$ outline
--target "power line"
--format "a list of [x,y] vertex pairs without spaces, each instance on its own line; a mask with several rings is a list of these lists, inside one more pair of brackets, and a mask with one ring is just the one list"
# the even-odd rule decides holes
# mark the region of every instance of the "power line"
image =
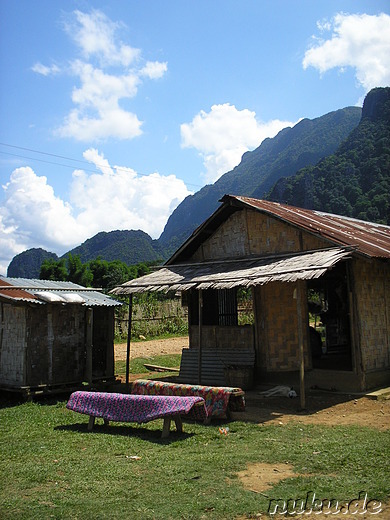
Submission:
[[[9,144],[0,142],[0,146],[5,146],[11,148],[44,155],[51,157],[62,159],[75,162],[80,163],[84,165],[90,165],[90,162],[65,156],[42,151],[19,146]],[[63,167],[68,168],[74,169],[76,167],[73,165],[69,165],[61,163],[23,155],[4,151],[0,150],[0,154],[16,157],[22,159],[30,160]],[[96,168],[93,171],[92,169],[83,167],[83,170],[89,173],[97,173],[99,167],[103,169],[108,167],[112,169],[111,165],[95,163]],[[127,171],[129,168],[116,166],[114,170],[121,171]],[[202,186],[196,184],[190,183],[185,183],[187,186],[191,186],[197,188],[202,188]],[[136,172],[137,176],[144,177],[148,177],[152,174],[144,174]]]
[[83,160],[71,158],[64,156],[51,153],[37,150],[19,146],[9,144],[0,142],[0,145],[21,150],[40,154],[50,156],[67,160],[71,160],[77,162],[88,164],[88,162]]

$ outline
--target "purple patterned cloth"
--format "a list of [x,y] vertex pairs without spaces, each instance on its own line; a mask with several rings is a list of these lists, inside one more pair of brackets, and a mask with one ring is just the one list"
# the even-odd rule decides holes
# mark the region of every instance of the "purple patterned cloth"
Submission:
[[137,395],[116,393],[98,392],[77,391],[72,393],[66,406],[69,409],[80,413],[117,422],[130,422],[145,423],[169,415],[186,415],[190,413],[191,418],[203,420],[207,417],[207,414],[203,398],[198,397],[154,396]]

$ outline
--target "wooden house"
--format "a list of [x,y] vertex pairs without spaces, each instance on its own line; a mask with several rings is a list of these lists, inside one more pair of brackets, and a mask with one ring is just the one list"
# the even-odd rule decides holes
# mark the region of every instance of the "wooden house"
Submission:
[[121,303],[97,291],[69,282],[63,282],[0,277],[0,388],[13,391],[20,391],[26,393],[41,393],[74,387],[84,383],[108,382],[114,380],[114,308]]
[[[360,391],[390,383],[390,227],[340,216],[244,197],[224,195],[219,208],[191,236],[160,269],[146,276],[126,283],[114,290],[115,294],[132,294],[145,291],[180,291],[188,307],[190,348],[183,352],[180,376],[206,384],[231,384],[231,368],[253,370],[253,384],[268,383],[298,385],[341,390]],[[253,322],[249,325],[240,325],[238,318],[238,301],[242,292],[252,294]]]

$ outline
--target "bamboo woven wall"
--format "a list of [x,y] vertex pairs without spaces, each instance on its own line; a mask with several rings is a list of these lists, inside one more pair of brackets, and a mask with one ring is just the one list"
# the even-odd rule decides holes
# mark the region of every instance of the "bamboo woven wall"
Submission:
[[253,210],[244,209],[235,213],[216,230],[210,238],[205,241],[193,256],[195,261],[205,261],[221,258],[229,258],[278,253],[293,252],[318,249],[330,246],[327,242],[308,233],[302,233],[292,226]]
[[[233,347],[237,349],[243,349],[253,347],[254,339],[253,327],[251,325],[241,326],[202,326],[202,348],[218,348]],[[189,327],[189,343],[191,348],[198,348],[199,344],[199,327],[196,325]]]
[[28,340],[28,351],[26,367],[26,385],[31,386],[50,384],[59,384],[83,380],[85,369],[85,308],[77,305],[41,305],[28,308],[27,320]]
[[25,307],[21,306],[17,306],[5,303],[0,303],[1,314],[0,331],[0,384],[7,385],[23,384],[24,378],[24,357],[26,341],[26,332]]
[[390,367],[390,268],[389,264],[382,261],[358,259],[354,261],[354,274],[357,306],[359,319],[358,321],[363,370],[368,371],[382,370]]
[[[291,371],[299,369],[299,353],[297,315],[297,301],[294,297],[295,284],[285,283],[272,283],[256,288],[256,312],[258,324],[257,352],[258,366],[262,371]],[[307,345],[307,314],[306,293],[302,294],[303,335],[304,345]],[[311,357],[307,348],[305,354],[305,368],[311,368]]]
[[[72,383],[79,383],[85,380],[86,360],[86,308],[79,305],[58,305],[54,304],[40,305],[12,305],[2,303],[0,309],[1,313],[0,332],[0,385],[16,388],[25,387],[35,387],[39,385],[58,385]],[[94,326],[93,375],[112,377],[114,373],[114,359],[113,336],[114,317],[113,308],[97,308]]]

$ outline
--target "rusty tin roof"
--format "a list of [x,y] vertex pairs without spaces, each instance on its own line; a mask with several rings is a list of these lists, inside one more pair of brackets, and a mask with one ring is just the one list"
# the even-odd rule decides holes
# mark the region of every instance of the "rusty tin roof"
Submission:
[[331,214],[314,210],[310,210],[273,202],[246,197],[225,195],[222,199],[222,202],[236,201],[244,205],[269,214],[286,222],[297,226],[331,241],[335,244],[355,247],[358,252],[371,257],[377,257],[390,258],[390,226],[383,225],[338,215]]

